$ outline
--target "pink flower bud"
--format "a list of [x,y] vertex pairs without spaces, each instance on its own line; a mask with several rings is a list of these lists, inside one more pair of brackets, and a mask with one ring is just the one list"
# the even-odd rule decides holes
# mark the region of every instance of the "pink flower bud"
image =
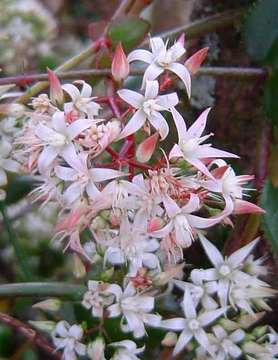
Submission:
[[62,105],[64,102],[64,96],[60,81],[59,80],[57,76],[52,70],[48,69],[48,74],[50,86],[50,98],[52,102],[58,104],[58,105]]
[[259,214],[264,214],[265,212],[262,208],[250,202],[244,200],[238,199],[236,199],[234,203],[234,214],[252,214],[250,213]]
[[136,153],[137,160],[143,163],[148,162],[153,154],[154,151],[160,134],[156,133],[155,134],[149,137],[142,142],[138,147]]
[[207,56],[209,48],[208,47],[204,47],[206,48],[201,49],[192,55],[185,63],[185,65],[191,74],[194,75],[197,73],[202,63],[203,63]]
[[152,232],[158,230],[162,228],[164,224],[162,219],[157,217],[152,219],[151,219],[148,225],[148,229],[147,230],[148,232]]
[[170,347],[174,346],[177,342],[177,340],[178,338],[176,333],[172,332],[167,332],[164,338],[161,343],[161,344],[165,346]]
[[122,47],[121,41],[116,47],[114,55],[112,62],[112,66],[111,69],[113,78],[118,82],[122,81],[128,77],[129,73],[129,64],[126,56]]

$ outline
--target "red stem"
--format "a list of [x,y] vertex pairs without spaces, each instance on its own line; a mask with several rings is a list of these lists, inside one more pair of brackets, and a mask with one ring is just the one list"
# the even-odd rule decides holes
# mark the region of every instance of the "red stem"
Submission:
[[28,325],[6,314],[2,313],[0,313],[0,322],[1,322],[9,326],[14,328],[27,338],[30,341],[34,343],[42,349],[47,353],[52,355],[55,359],[61,359],[61,355],[54,350],[50,345],[46,339],[40,335],[32,328]]

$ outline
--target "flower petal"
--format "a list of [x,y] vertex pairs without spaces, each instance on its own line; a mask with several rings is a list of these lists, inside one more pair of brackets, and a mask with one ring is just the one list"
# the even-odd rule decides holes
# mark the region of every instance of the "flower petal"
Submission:
[[92,168],[94,169],[90,169],[89,172],[94,182],[99,182],[116,178],[123,176],[126,176],[126,173],[116,170],[104,168]]
[[117,94],[127,103],[134,107],[136,109],[140,108],[141,105],[144,100],[144,96],[134,91],[127,89],[120,89],[122,90],[118,90]]
[[198,319],[203,327],[204,327],[210,324],[215,320],[225,313],[227,310],[227,308],[220,308],[215,310],[202,313],[198,318]]
[[90,127],[93,123],[93,121],[92,120],[84,119],[78,119],[68,126],[67,131],[69,135],[71,140],[72,140],[82,132]]
[[142,87],[143,89],[146,85],[146,81],[149,80],[154,80],[159,77],[159,75],[163,73],[164,69],[163,68],[158,66],[154,63],[151,63],[147,68],[145,71],[143,78],[142,85]]
[[155,81],[147,80],[146,82],[145,95],[145,99],[152,99],[156,98],[159,92],[159,85],[158,81],[154,80]]
[[133,116],[131,118],[120,134],[117,140],[122,139],[138,131],[144,124],[146,120],[146,116],[144,112],[141,110],[137,110]]
[[175,144],[171,150],[169,154],[169,159],[181,157],[183,157],[183,153],[179,145],[177,144]]
[[200,138],[206,126],[207,120],[208,115],[211,109],[212,108],[208,108],[202,112],[197,119],[191,126],[188,130],[187,135],[191,138]]
[[138,61],[142,61],[149,64],[151,63],[153,59],[153,55],[150,51],[142,49],[139,49],[132,51],[127,57],[128,62]]
[[175,63],[170,64],[167,68],[173,72],[181,79],[184,84],[189,98],[191,97],[191,77],[189,72],[187,68],[183,65],[179,63],[175,62]]
[[150,38],[150,44],[152,52],[155,56],[156,55],[161,51],[164,50],[166,50],[166,47],[162,38],[158,37],[154,37]]
[[64,112],[60,111],[56,111],[53,115],[51,120],[53,127],[57,132],[61,133],[65,133],[67,128]]
[[169,132],[169,127],[167,122],[163,116],[158,112],[153,112],[148,118],[148,119],[153,127],[158,131],[162,141],[163,140],[167,137],[167,136]]
[[229,256],[228,261],[229,264],[234,268],[238,267],[246,258],[251,252],[257,244],[259,242],[260,238],[259,237],[257,238],[248,244],[238,250]]
[[184,297],[182,303],[182,307],[186,318],[192,319],[196,318],[197,315],[195,307],[192,296],[191,295],[190,290],[186,287],[184,291]]
[[201,234],[199,234],[199,237],[202,245],[204,249],[212,264],[217,268],[223,264],[224,260],[222,255],[216,247]]
[[185,135],[186,135],[187,131],[186,123],[185,122],[181,114],[173,107],[172,109],[171,107],[171,112],[177,129],[179,142],[180,143]]
[[57,176],[61,179],[65,181],[72,181],[76,180],[77,176],[77,172],[73,169],[68,167],[58,166],[55,167],[55,172]]
[[176,344],[173,352],[173,356],[175,356],[183,350],[191,339],[192,339],[193,335],[185,330],[180,334],[180,335]]
[[174,93],[164,94],[166,95],[161,95],[157,97],[157,104],[158,104],[165,109],[169,110],[171,109],[178,104],[179,100],[177,94],[178,93],[172,92]]
[[174,319],[162,320],[161,323],[161,327],[167,329],[176,331],[183,330],[185,330],[184,329],[186,325],[186,320],[183,318],[172,318]]
[[78,98],[80,97],[80,93],[79,89],[75,86],[71,84],[64,84],[63,86],[62,84],[62,89],[70,96],[73,101],[74,101]]
[[56,148],[50,146],[46,146],[43,150],[39,156],[38,161],[38,168],[40,173],[43,174],[48,170],[50,166],[58,155],[57,149],[54,149]]

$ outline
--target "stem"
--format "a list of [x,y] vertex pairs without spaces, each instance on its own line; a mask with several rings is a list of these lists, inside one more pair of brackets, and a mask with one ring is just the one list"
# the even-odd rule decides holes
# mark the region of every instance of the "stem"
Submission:
[[1,322],[9,326],[14,328],[27,338],[29,341],[34,343],[47,353],[52,355],[53,358],[57,359],[61,359],[61,357],[51,346],[46,339],[36,332],[33,328],[26,324],[6,314],[2,313],[0,313],[0,322]]
[[[232,25],[237,21],[241,19],[246,13],[247,9],[246,6],[238,9],[225,11],[205,18],[194,21],[188,24],[183,25],[157,35],[165,39],[174,37],[183,32],[187,33],[186,34],[186,39],[189,39],[202,36],[202,35],[219,30]],[[147,41],[144,41],[144,45],[147,45]]]
[[0,285],[0,297],[68,297],[74,300],[80,300],[87,289],[83,286],[59,282],[29,282],[25,283],[19,283]]
[[[252,68],[232,67],[201,67],[198,72],[195,76],[205,76],[226,77],[230,77],[246,79],[263,79],[267,78],[268,74],[267,69],[256,67]],[[58,74],[61,80],[66,79],[86,79],[94,77],[98,77],[107,76],[111,75],[111,69],[89,69],[87,70],[74,70],[70,71],[62,72]],[[13,84],[21,86],[24,83],[31,83],[36,81],[47,80],[49,76],[45,73],[39,74],[21,75],[17,76],[0,78],[0,85]],[[139,76],[144,74],[144,70],[139,70],[135,69],[130,71],[130,75],[137,75]],[[106,97],[102,102],[107,102]]]
[[21,271],[23,275],[25,280],[30,280],[32,277],[30,270],[27,264],[27,262],[26,255],[24,250],[20,245],[16,234],[13,229],[11,225],[10,220],[6,212],[5,204],[2,202],[0,202],[0,210],[2,214],[3,219],[3,223],[8,234],[9,240],[12,245]]

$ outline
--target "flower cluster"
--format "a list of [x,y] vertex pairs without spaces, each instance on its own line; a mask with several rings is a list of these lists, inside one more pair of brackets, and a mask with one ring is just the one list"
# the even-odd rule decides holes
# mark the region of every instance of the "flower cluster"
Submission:
[[[92,87],[84,81],[61,85],[56,75],[49,70],[50,96],[42,94],[32,100],[32,108],[16,142],[17,150],[21,157],[23,167],[41,183],[32,193],[35,199],[44,204],[51,201],[59,204],[61,210],[54,239],[65,242],[64,250],[74,252],[89,273],[95,261],[120,273],[120,280],[108,283],[90,280],[82,304],[94,318],[104,321],[113,317],[120,318],[120,331],[131,333],[135,339],[146,335],[146,326],[158,327],[180,333],[168,333],[162,343],[174,345],[174,355],[186,349],[194,356],[215,356],[219,359],[237,358],[246,350],[245,331],[239,328],[229,333],[219,322],[227,316],[233,320],[242,314],[254,315],[257,310],[270,310],[265,299],[274,295],[274,291],[259,277],[267,272],[260,259],[254,260],[250,254],[258,240],[253,241],[226,259],[204,235],[204,231],[218,224],[232,224],[232,216],[236,214],[264,212],[259,207],[243,199],[247,188],[243,187],[254,177],[247,175],[237,176],[231,166],[223,158],[238,158],[234,154],[214,147],[206,141],[214,134],[206,134],[205,130],[210,109],[205,109],[189,127],[178,109],[179,98],[177,93],[168,89],[178,80],[184,84],[188,98],[191,93],[191,75],[195,73],[207,53],[207,49],[200,50],[184,63],[185,46],[182,37],[170,47],[160,38],[150,38],[151,51],[134,49],[126,58],[120,44],[116,49],[112,67],[113,79],[107,79],[107,95],[94,97]],[[63,354],[65,359],[75,359],[77,355],[94,358],[96,352],[99,359],[104,359],[105,344],[103,339],[98,338],[84,345],[82,338],[91,339],[82,327],[59,321],[53,333],[54,344]],[[167,283],[170,290],[174,285],[183,291],[182,317],[164,320],[154,311],[156,297]],[[180,263],[183,259],[183,251],[199,240],[214,268],[192,270],[187,281],[172,280],[182,276]],[[144,75],[140,92],[122,88],[124,79],[128,76],[130,63],[141,61],[148,64]],[[118,349],[112,359],[135,359],[145,348],[138,348],[130,339],[110,344]],[[168,138],[170,129],[176,129],[177,137],[168,153],[159,148],[158,142]]]

